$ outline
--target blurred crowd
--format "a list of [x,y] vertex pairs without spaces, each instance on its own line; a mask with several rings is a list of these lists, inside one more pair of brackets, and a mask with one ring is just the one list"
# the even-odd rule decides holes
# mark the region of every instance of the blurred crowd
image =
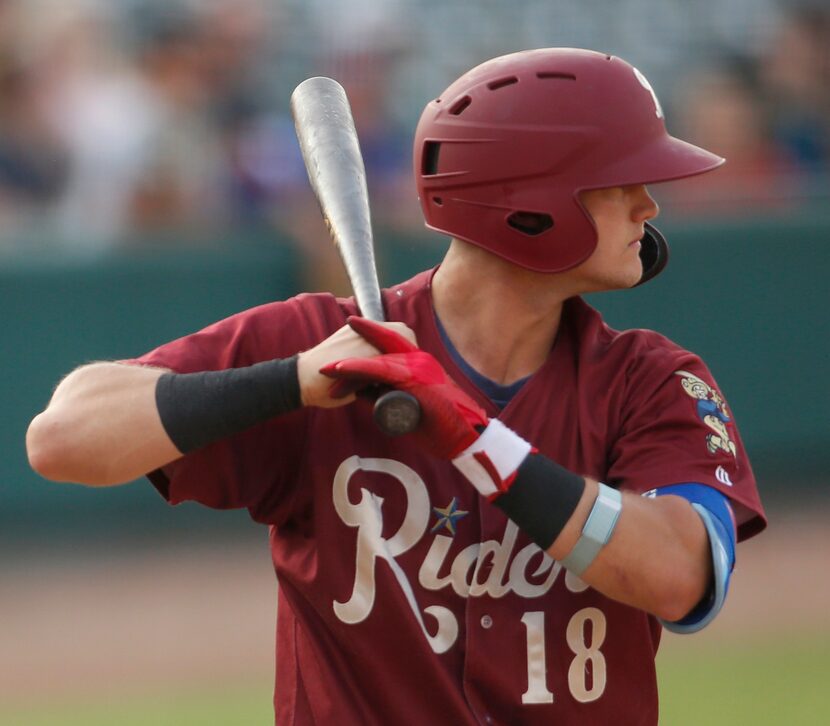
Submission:
[[719,215],[798,210],[822,202],[830,202],[830,5],[826,2],[790,3],[767,43],[756,56],[729,55],[716,58],[687,74],[673,108],[679,134],[726,157],[728,163],[718,171],[682,186],[682,198],[671,198],[676,211],[696,214]]
[[738,2],[743,21],[723,16],[721,26],[694,23],[684,0],[621,0],[616,6],[619,22],[610,22],[606,3],[517,2],[508,4],[479,0],[47,0],[0,0],[0,251],[55,250],[91,255],[135,245],[229,244],[251,232],[281,232],[311,257],[328,254],[316,241],[322,230],[301,159],[287,105],[292,88],[309,75],[331,75],[342,82],[350,97],[366,163],[376,227],[417,234],[422,227],[411,177],[411,137],[421,106],[459,73],[492,55],[540,45],[583,45],[622,55],[650,77],[667,110],[669,130],[726,156],[730,163],[703,181],[683,183],[661,202],[674,214],[701,217],[797,209],[827,196],[830,161],[830,5],[814,0]]

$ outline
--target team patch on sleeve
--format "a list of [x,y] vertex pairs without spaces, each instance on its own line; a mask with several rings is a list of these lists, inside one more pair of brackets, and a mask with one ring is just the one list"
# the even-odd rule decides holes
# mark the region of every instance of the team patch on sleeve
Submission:
[[737,457],[736,445],[731,438],[726,425],[731,422],[731,418],[728,414],[726,403],[720,393],[706,382],[691,372],[679,370],[674,373],[680,377],[682,386],[685,393],[696,401],[696,412],[701,421],[712,431],[706,435],[706,443],[708,451],[712,454],[722,451]]

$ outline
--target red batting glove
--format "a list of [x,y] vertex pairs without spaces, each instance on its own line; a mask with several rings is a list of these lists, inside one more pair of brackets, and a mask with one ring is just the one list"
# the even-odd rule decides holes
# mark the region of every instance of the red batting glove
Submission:
[[329,364],[320,369],[321,373],[336,379],[331,391],[334,397],[343,396],[368,385],[384,385],[408,392],[420,402],[422,414],[419,428],[411,434],[422,446],[436,456],[450,460],[480,493],[492,500],[507,490],[515,479],[519,466],[533,450],[530,444],[497,419],[488,419],[485,411],[453,381],[435,358],[393,331],[365,318],[350,317],[347,322],[359,334],[381,351],[381,356],[347,359]]
[[452,459],[469,447],[480,436],[476,427],[485,427],[489,421],[486,412],[452,380],[437,360],[430,354],[414,345],[401,335],[366,318],[350,317],[347,322],[356,332],[381,351],[382,355],[366,358],[352,358],[331,363],[321,368],[320,372],[337,380],[331,390],[334,397],[344,396],[357,389],[369,385],[388,386],[411,393],[421,405],[422,419],[418,429],[412,434],[424,448],[440,458]]

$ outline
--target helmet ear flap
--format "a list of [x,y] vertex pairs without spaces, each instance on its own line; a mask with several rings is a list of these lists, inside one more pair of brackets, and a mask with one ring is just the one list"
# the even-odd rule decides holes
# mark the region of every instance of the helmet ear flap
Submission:
[[643,275],[635,287],[641,285],[657,276],[664,269],[668,262],[669,250],[665,237],[651,223],[645,222],[645,233],[641,241],[640,257],[643,265]]

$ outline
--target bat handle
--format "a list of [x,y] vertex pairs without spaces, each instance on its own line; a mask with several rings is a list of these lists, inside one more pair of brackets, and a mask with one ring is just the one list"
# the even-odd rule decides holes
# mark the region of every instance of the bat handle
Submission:
[[420,406],[416,398],[410,394],[400,390],[393,390],[385,393],[376,400],[373,413],[376,424],[387,436],[397,436],[412,432],[418,427],[421,416]]

